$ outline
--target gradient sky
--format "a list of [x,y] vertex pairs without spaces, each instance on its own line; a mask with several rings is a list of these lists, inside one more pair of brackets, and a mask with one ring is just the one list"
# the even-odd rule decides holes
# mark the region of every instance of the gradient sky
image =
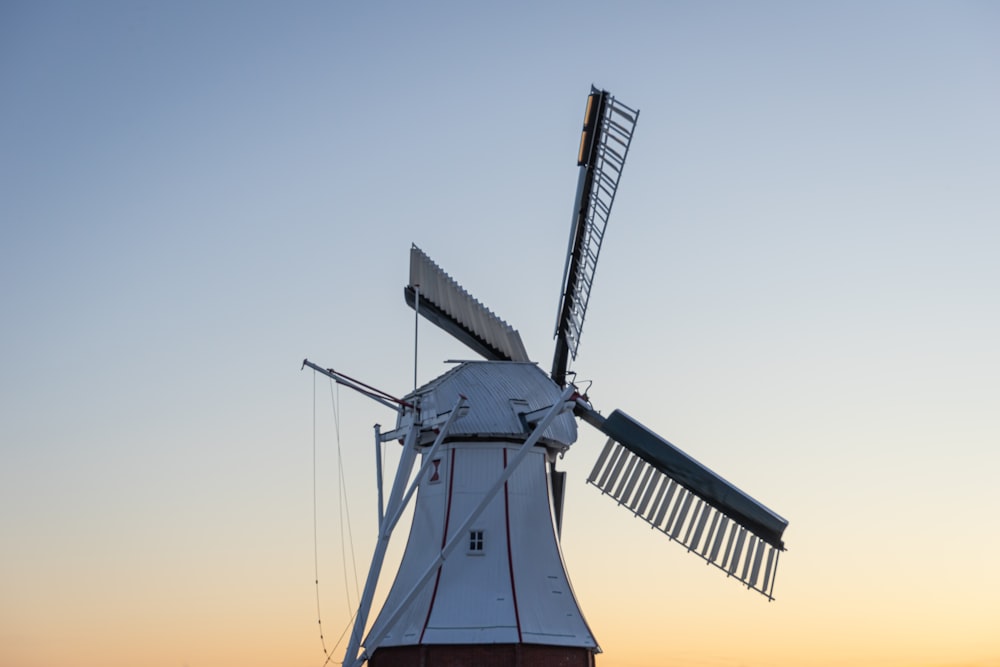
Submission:
[[[401,296],[412,241],[521,332],[530,354],[547,367],[576,177],[575,156],[586,93],[593,82],[642,112],[610,225],[575,369],[600,410],[624,409],[791,520],[772,603],[738,586],[583,483],[604,438],[586,430],[562,464],[571,473],[563,547],[577,594],[602,649],[600,667],[842,667],[992,667],[1000,665],[1000,486],[1000,262],[1000,5],[989,2],[800,2],[479,3],[69,2],[6,0],[0,6],[0,659],[2,667],[321,666],[313,578],[313,394],[315,385],[320,598],[328,649],[349,621],[374,543],[372,423],[393,423],[387,411],[298,370],[304,356],[399,395],[413,388],[413,319]],[[421,329],[418,373],[423,383],[445,369],[443,360],[471,354],[427,325]],[[349,500],[351,540],[339,520],[338,441]]]

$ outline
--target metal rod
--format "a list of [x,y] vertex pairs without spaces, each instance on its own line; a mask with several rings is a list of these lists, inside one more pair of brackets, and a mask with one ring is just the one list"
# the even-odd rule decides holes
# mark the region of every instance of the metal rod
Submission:
[[374,424],[375,440],[376,464],[377,491],[378,495],[378,524],[380,531],[383,524],[384,516],[383,491],[382,450],[380,424]]
[[413,286],[415,291],[414,308],[415,315],[414,330],[414,375],[413,379],[414,391],[416,391],[418,384],[418,343],[419,321],[420,287],[418,283]]
[[[366,582],[343,663],[346,665],[361,664],[356,661],[362,638],[374,595],[376,586],[386,553],[391,532],[384,529],[386,523],[382,523]],[[418,438],[419,426],[413,425],[407,435],[386,510],[394,510],[401,497],[403,488],[409,478],[416,452],[416,445]]]
[[320,373],[329,377],[339,384],[354,390],[397,412],[401,412],[404,407],[412,407],[411,405],[392,396],[331,369],[325,369],[305,359],[302,366],[303,368],[307,366]]

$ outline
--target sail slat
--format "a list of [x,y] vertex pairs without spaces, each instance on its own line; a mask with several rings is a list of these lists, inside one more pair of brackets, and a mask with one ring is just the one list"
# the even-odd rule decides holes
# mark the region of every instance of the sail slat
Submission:
[[670,538],[684,545],[688,550],[742,583],[772,599],[773,579],[779,549],[736,519],[726,514],[697,493],[659,470],[612,439],[605,447],[588,481]]

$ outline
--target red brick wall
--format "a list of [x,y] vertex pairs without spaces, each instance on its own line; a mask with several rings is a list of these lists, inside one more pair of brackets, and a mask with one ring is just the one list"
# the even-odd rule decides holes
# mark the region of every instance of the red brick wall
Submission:
[[584,648],[548,646],[527,644],[487,644],[483,645],[429,645],[394,647],[384,647],[376,650],[369,661],[369,667],[595,667],[594,653]]

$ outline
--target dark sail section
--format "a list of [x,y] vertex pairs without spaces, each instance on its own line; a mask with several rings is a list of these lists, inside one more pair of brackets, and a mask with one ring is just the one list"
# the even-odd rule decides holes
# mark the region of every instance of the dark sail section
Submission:
[[784,548],[782,537],[787,521],[624,413],[616,410],[606,419],[591,410],[581,408],[577,411],[587,421],[607,434],[609,438],[588,480],[628,509],[715,566],[771,599],[779,554]]
[[406,302],[427,319],[456,338],[487,359],[497,361],[528,361],[528,357],[518,332],[472,296],[414,244],[410,253],[410,282],[404,293]]

